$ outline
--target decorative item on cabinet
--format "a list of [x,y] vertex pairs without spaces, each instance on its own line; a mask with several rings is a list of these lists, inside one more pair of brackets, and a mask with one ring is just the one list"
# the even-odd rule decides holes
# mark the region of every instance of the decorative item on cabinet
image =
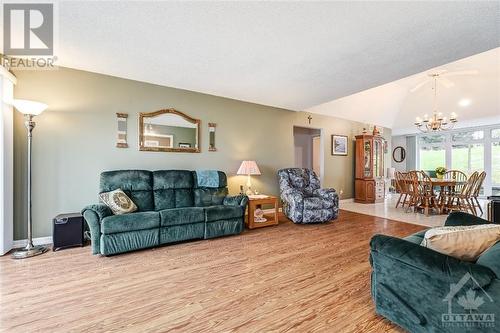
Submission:
[[356,150],[355,159],[355,202],[364,203],[372,203],[381,202],[385,199],[384,158],[384,148],[385,140],[380,135],[369,135],[365,134],[356,136],[356,141],[355,146]]
[[208,123],[209,133],[209,146],[208,150],[212,152],[218,151],[217,150],[215,146],[215,139],[216,127],[216,123]]
[[116,147],[119,148],[128,148],[127,137],[127,124],[128,114],[126,113],[116,113],[117,119],[117,138]]

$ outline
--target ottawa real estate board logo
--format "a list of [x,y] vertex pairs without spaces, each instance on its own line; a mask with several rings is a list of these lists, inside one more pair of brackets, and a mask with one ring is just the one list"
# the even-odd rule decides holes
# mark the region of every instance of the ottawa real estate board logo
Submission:
[[2,5],[3,16],[2,14],[3,40],[1,61],[5,68],[20,70],[41,69],[55,69],[54,61],[57,59],[54,54],[55,44],[55,14],[54,16],[55,3],[14,3],[4,2]]
[[[486,307],[491,309],[494,302],[490,296],[470,273],[466,273],[456,284],[452,283],[449,292],[443,300],[447,305],[448,311],[442,314],[442,327],[449,327],[474,328],[491,328],[495,327],[495,314],[480,310]],[[492,303],[489,307],[486,304]]]

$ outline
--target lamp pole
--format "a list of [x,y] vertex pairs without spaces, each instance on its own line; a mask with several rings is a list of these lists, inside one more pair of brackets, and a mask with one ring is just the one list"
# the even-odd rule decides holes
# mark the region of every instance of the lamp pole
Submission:
[[33,120],[34,115],[30,114],[25,114],[25,126],[28,132],[28,141],[27,172],[27,201],[28,207],[27,216],[28,224],[27,235],[28,233],[27,245],[22,249],[17,250],[11,255],[15,259],[22,259],[31,257],[45,253],[49,249],[44,246],[34,246],[32,240],[32,213],[31,190],[31,158],[32,136],[32,132],[36,124]]

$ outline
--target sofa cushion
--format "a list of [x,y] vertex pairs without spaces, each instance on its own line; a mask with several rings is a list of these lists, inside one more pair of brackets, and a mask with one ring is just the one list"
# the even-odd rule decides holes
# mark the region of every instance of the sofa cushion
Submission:
[[497,278],[500,278],[500,241],[481,254],[476,262],[476,264],[484,266],[489,268],[495,273]]
[[149,211],[154,210],[153,189],[153,183],[152,174],[150,171],[142,170],[118,170],[116,171],[109,171],[101,173],[100,180],[100,188],[99,193],[112,191],[118,189],[122,189],[125,194],[135,203],[139,211]]
[[201,207],[189,207],[185,208],[177,208],[162,210],[160,212],[160,226],[169,226],[185,224],[189,224],[199,222],[204,222],[205,218],[204,209]]
[[226,206],[220,205],[218,206],[211,206],[205,208],[206,222],[221,220],[227,220],[235,218],[243,217],[244,212],[243,208],[239,206]]
[[131,232],[127,232],[111,234],[103,234],[100,238],[100,253],[104,255],[110,255],[141,249],[153,247],[159,245],[159,230],[155,228],[156,229],[139,230]]
[[228,193],[228,188],[198,188],[194,190],[194,205],[198,207],[206,207],[210,206],[221,205],[224,199]]
[[204,236],[206,239],[223,236],[230,235],[238,234],[242,232],[244,228],[244,221],[240,218],[235,218],[231,219],[226,219],[215,221],[210,222],[205,225]]
[[159,211],[165,209],[188,207],[194,206],[192,189],[194,186],[193,179],[193,175],[191,171],[181,170],[162,170],[162,171],[153,171],[153,180],[154,198],[155,210]]
[[160,214],[157,212],[152,211],[148,212],[139,212],[121,215],[108,216],[103,219],[101,223],[101,232],[104,234],[109,234],[156,228],[159,228],[160,224]]
[[485,224],[473,226],[461,226],[439,227],[430,229],[426,232],[421,245],[443,254],[448,255],[461,260],[468,261],[476,261],[479,256],[498,241],[500,240],[500,225],[492,224]]
[[160,227],[160,243],[163,244],[178,242],[191,239],[203,239],[205,232],[205,225],[204,221],[199,223],[195,223],[183,225]]

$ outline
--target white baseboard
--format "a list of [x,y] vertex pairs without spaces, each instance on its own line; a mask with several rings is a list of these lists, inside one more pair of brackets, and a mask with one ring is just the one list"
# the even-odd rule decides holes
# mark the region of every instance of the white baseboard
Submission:
[[[45,237],[33,238],[33,244],[36,245],[41,245],[52,244],[52,236],[49,236]],[[13,248],[21,248],[26,246],[27,244],[27,239],[22,239],[24,240],[15,240],[13,243]]]
[[339,203],[348,202],[354,202],[354,199],[353,198],[349,198],[347,199],[343,199],[339,200]]

